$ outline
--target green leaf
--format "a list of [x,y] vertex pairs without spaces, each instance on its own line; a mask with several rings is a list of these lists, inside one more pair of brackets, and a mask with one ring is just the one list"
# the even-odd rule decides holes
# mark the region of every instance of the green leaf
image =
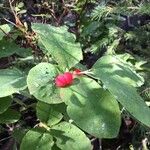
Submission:
[[7,57],[13,54],[17,54],[22,57],[26,57],[32,55],[32,50],[30,49],[21,48],[19,45],[15,44],[15,42],[11,40],[5,39],[4,39],[0,41],[0,58],[5,57]]
[[2,97],[4,98],[0,98],[0,114],[1,114],[6,111],[11,104],[12,100],[10,97]]
[[52,64],[46,63],[41,63],[37,65],[30,70],[28,75],[27,78],[27,83],[30,93],[31,94],[37,98],[37,99],[46,103],[53,104],[60,103],[62,102],[58,93],[59,91],[59,89],[55,87],[55,84],[54,80],[56,76],[58,73],[56,69]]
[[[131,64],[126,62],[121,59],[120,60],[121,55],[117,56],[111,55],[106,55],[108,56],[103,56],[102,58],[97,61],[93,68],[94,72],[96,69],[96,71],[100,71],[104,69],[104,72],[105,70],[106,69],[108,73],[114,75],[119,79],[123,80],[121,81],[127,84],[130,85],[131,85],[135,87],[139,87],[140,86],[144,83],[144,79],[137,73],[135,71],[133,67],[132,65],[131,67]],[[105,72],[103,73],[107,74]],[[99,76],[98,77],[99,79]]]
[[15,128],[13,131],[12,136],[15,140],[17,143],[21,143],[22,140],[26,133],[27,133],[28,129],[24,129],[23,127],[21,128]]
[[133,70],[123,63],[118,59],[114,56],[105,56],[96,62],[92,69],[95,77],[99,79],[103,82],[105,88],[109,90],[115,97],[130,113],[132,115],[137,119],[143,123],[148,126],[150,126],[150,109],[148,108],[143,100],[138,94],[136,90],[133,86],[134,84],[134,86],[137,84],[141,84],[141,81],[139,77]]
[[60,67],[65,68],[67,67],[70,68],[74,66],[76,64],[81,60],[83,59],[82,55],[82,51],[79,43],[75,43],[75,36],[67,31],[68,30],[66,26],[58,27],[51,26],[46,24],[42,24],[36,23],[32,25],[33,30],[39,35],[39,42],[40,42],[44,45],[46,49],[48,54],[52,55],[52,56],[57,63],[58,63]]
[[0,114],[0,123],[7,124],[14,123],[18,121],[20,117],[20,113],[19,113],[16,111],[11,109],[7,109],[7,111],[3,112],[5,113]]
[[35,150],[51,150],[52,147],[54,143],[53,138],[50,134],[50,133],[44,130],[45,129],[40,129],[36,128],[35,129],[29,130],[24,137],[21,144],[20,150],[28,150],[26,149]]
[[85,136],[84,132],[83,132],[78,128],[74,125],[66,122],[63,122],[59,123],[60,124],[54,126],[51,131],[53,136],[56,138],[56,145],[62,150],[91,150],[92,148],[91,143],[90,145],[90,140]]
[[0,72],[0,97],[5,97],[11,95],[11,94],[19,92],[20,90],[24,90],[26,87],[26,76],[19,70],[15,68],[11,69],[1,69]]
[[21,57],[27,58],[28,57],[32,56],[32,49],[31,48],[27,48],[19,47],[19,45],[15,46],[18,47],[16,51],[17,52],[15,53]]
[[52,148],[52,150],[60,150],[62,149],[58,148],[55,144]]
[[12,26],[8,24],[2,24],[4,25],[0,25],[0,41],[3,37],[4,36],[9,32],[11,31]]
[[42,102],[38,102],[37,105],[36,109],[37,111],[37,116],[40,120],[42,122],[49,126],[52,126],[58,123],[63,117],[63,116],[60,112],[56,111],[55,106],[53,105],[47,104]]
[[68,114],[73,121],[75,122],[77,126],[84,130],[88,133],[96,137],[103,138],[109,138],[116,137],[119,131],[121,119],[120,118],[120,112],[119,107],[117,102],[111,94],[107,91],[103,90],[97,82],[89,78],[85,77],[80,77],[80,81],[78,84],[71,86],[68,88],[62,88],[60,93],[62,98],[68,106],[67,109]]
[[93,33],[94,33],[99,30],[97,29],[100,27],[100,23],[97,21],[93,21],[91,22],[83,28],[83,30],[81,34],[81,36],[87,37],[85,36],[93,35],[94,37]]

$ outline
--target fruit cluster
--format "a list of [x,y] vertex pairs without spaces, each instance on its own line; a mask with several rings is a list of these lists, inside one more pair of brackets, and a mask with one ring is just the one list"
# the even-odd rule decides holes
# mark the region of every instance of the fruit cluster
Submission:
[[82,70],[77,69],[72,72],[74,73],[70,72],[66,72],[63,74],[59,74],[55,79],[55,85],[58,87],[66,87],[73,84],[73,81],[76,76],[79,76],[83,74],[81,71]]

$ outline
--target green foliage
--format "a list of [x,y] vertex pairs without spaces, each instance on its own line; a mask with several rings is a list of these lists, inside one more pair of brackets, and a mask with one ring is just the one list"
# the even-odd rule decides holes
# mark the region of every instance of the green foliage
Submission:
[[28,75],[27,78],[27,83],[30,93],[30,94],[34,95],[37,99],[46,103],[53,104],[60,103],[62,102],[58,93],[60,91],[55,86],[54,80],[58,72],[55,66],[51,64],[47,63],[39,63],[39,64],[30,70]]
[[139,13],[144,14],[148,14],[149,16],[150,12],[150,3],[141,3],[139,6],[138,11]]
[[0,40],[5,36],[11,31],[12,26],[8,24],[2,24],[4,25],[0,25]]
[[39,42],[43,44],[46,49],[46,53],[53,56],[51,57],[58,63],[60,67],[65,69],[67,68],[71,68],[81,60],[82,60],[82,52],[79,43],[75,43],[75,36],[67,31],[67,29],[64,25],[64,27],[55,27],[47,25],[39,24],[33,24],[33,28],[39,36]]
[[91,16],[92,16],[93,19],[98,20],[102,20],[100,19],[105,18],[111,13],[112,9],[112,8],[105,5],[105,4],[101,4],[96,7],[95,8],[92,12]]
[[96,63],[93,67],[93,72],[96,77],[100,79],[103,83],[105,88],[109,90],[115,97],[130,113],[132,115],[137,119],[143,123],[148,126],[150,126],[150,121],[149,117],[150,113],[150,110],[146,105],[143,100],[138,94],[133,86],[134,85],[139,83],[137,82],[141,82],[139,77],[133,74],[135,73],[128,69],[130,68],[125,67],[125,65],[122,66],[122,62],[117,59],[117,58],[110,56],[104,56],[98,61]]
[[20,90],[24,90],[26,87],[26,76],[19,70],[15,68],[11,69],[1,69],[0,72],[0,86],[1,84],[0,91],[0,97],[3,97],[11,95],[11,94],[19,92]]
[[19,47],[19,45],[15,44],[15,43],[14,41],[9,39],[10,40],[6,39],[2,39],[4,40],[0,40],[0,48],[1,52],[0,54],[0,58],[11,56],[12,54],[16,54],[22,57],[32,56],[30,55],[32,55],[31,50],[32,49],[29,49],[25,48],[27,49]]
[[8,97],[2,97],[4,98],[0,98],[0,114],[1,114],[6,111],[11,104],[12,100],[12,98]]
[[[146,134],[150,125],[150,87],[149,78],[150,74],[149,65],[149,32],[150,28],[148,23],[137,20],[135,18],[141,18],[149,15],[150,11],[150,5],[145,1],[135,0],[125,1],[116,1],[112,0],[106,1],[87,0],[69,1],[51,1],[43,0],[40,6],[38,2],[32,5],[39,10],[38,14],[31,15],[36,18],[37,22],[48,22],[46,23],[33,23],[25,22],[23,18],[28,10],[26,7],[29,2],[16,1],[9,5],[4,0],[0,6],[4,10],[10,10],[3,12],[0,9],[0,18],[3,14],[2,20],[5,24],[0,25],[0,123],[0,129],[2,132],[8,129],[8,131],[15,140],[13,147],[17,149],[18,144],[21,150],[25,150],[29,149],[34,150],[93,150],[91,141],[97,138],[104,139],[117,138],[123,120],[131,133],[135,128],[136,123],[142,129],[146,129],[142,135],[142,142]],[[5,15],[10,14],[12,10],[15,20],[13,23],[7,20]],[[130,131],[130,126],[126,120],[126,116],[133,119],[134,125]],[[65,76],[65,72],[70,72],[72,78]],[[56,82],[57,80],[65,86],[60,86]],[[65,19],[69,23],[65,26]],[[75,16],[73,24],[71,20]],[[11,23],[11,25],[6,23],[5,21]],[[76,70],[80,68],[82,71]]]
[[142,55],[144,55],[144,57],[148,57],[150,56],[149,52],[150,44],[148,39],[149,39],[150,34],[149,30],[150,32],[150,27],[148,23],[147,25],[145,25],[141,27],[137,28],[132,31],[128,31],[130,32],[125,33],[123,38],[128,41],[128,45],[130,48],[131,49],[132,49],[134,53],[138,53],[137,52],[141,54]]
[[[149,9],[150,8],[149,3],[145,2],[136,1],[136,2],[121,1],[115,2],[117,1],[113,1],[103,2],[103,1],[99,3],[96,3],[95,7],[90,14],[88,11],[84,13],[84,18],[85,16],[86,20],[81,22],[82,23],[81,28],[81,32],[80,39],[83,43],[84,41],[84,47],[88,48],[92,52],[97,54],[103,50],[108,49],[109,53],[113,53],[115,51],[119,51],[119,52],[127,50],[125,46],[122,50],[122,42],[119,41],[127,42],[126,43],[127,47],[136,51],[142,51],[144,46],[146,45],[146,49],[144,48],[145,53],[149,54],[148,53],[149,45],[148,39],[149,35],[149,24],[147,24],[143,26],[139,25],[143,23],[141,20],[136,20],[137,16],[145,15],[149,15],[150,14]],[[125,31],[121,29],[123,28],[124,29],[133,28],[131,32],[123,32]],[[127,35],[128,35],[133,38],[132,39],[127,38],[126,34]],[[124,27],[122,27],[122,24],[124,24]],[[143,27],[146,26],[144,30]],[[143,36],[140,35],[143,34]]]
[[120,119],[120,112],[118,104],[111,94],[100,87],[100,85],[96,82],[95,81],[85,77],[82,77],[77,85],[72,86],[68,88],[62,88],[61,91],[61,96],[62,98],[68,106],[67,109],[68,114],[73,121],[82,129],[86,131],[88,133],[97,137],[102,138],[109,138],[116,137],[117,135],[121,120]]
[[0,123],[4,124],[8,124],[17,122],[19,119],[21,115],[19,115],[21,114],[16,111],[11,109],[7,109],[6,111],[1,114],[0,115]]
[[[24,150],[25,150],[29,147],[34,150],[41,150],[52,149],[52,148],[54,145],[54,137],[56,140],[56,145],[63,150],[69,150],[70,148],[70,147],[75,150],[77,149],[86,150],[91,150],[90,140],[89,142],[89,140],[81,130],[75,126],[69,123],[65,122],[61,122],[60,124],[53,126],[51,130],[49,131],[47,131],[41,128],[36,128],[28,131],[24,137],[22,141],[21,148],[19,149]],[[82,142],[82,143],[79,142],[83,141]]]
[[54,143],[53,138],[46,130],[36,128],[32,130],[29,130],[24,137],[22,141],[22,143],[20,149],[23,150],[27,150],[29,148],[32,150],[44,150],[48,149],[51,150],[52,147]]
[[63,117],[63,115],[59,112],[55,109],[57,109],[57,104],[56,106],[54,105],[50,105],[42,102],[38,102],[37,105],[36,109],[37,113],[37,116],[40,120],[42,122],[48,125],[48,126],[52,126],[58,123]]
[[70,123],[65,122],[61,122],[61,123],[57,125],[52,128],[52,133],[53,135],[56,139],[56,144],[60,149],[65,150],[70,150],[70,147],[74,150],[78,149],[83,150],[91,150],[92,148],[91,143],[90,145],[90,140],[86,137],[83,131],[82,131],[74,125]]

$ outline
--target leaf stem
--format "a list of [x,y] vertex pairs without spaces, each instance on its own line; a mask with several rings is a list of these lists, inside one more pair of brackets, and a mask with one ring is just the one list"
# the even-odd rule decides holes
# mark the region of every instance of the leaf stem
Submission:
[[50,131],[50,127],[49,127],[45,124],[41,122],[39,123],[39,127],[42,127],[49,131]]

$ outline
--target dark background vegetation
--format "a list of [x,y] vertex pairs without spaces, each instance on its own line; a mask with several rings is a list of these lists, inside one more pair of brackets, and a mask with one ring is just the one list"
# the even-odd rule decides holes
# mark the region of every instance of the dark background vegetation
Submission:
[[[51,24],[55,26],[67,25],[69,27],[69,31],[75,34],[79,43],[80,41],[83,50],[84,58],[81,63],[85,65],[89,68],[105,53],[111,53],[115,52],[119,54],[123,54],[127,53],[130,54],[129,61],[136,65],[137,69],[145,78],[145,83],[139,90],[140,95],[142,96],[147,103],[150,103],[150,82],[149,73],[150,39],[150,28],[149,24],[150,18],[150,5],[149,0],[96,0],[53,0],[14,0],[12,3],[12,7],[16,9],[18,21],[16,18],[8,0],[0,0],[0,24],[13,23],[17,25],[16,27],[26,26],[28,34],[18,33],[15,42],[19,45],[25,48],[27,47],[32,49],[32,53],[41,60],[42,53],[38,47],[32,42],[28,36],[32,37],[32,32],[31,23],[36,22]],[[92,138],[92,142],[94,146],[94,150],[118,150],[133,149],[146,150],[150,149],[150,130],[144,126],[138,123],[133,119],[131,119],[129,114],[123,110],[122,117],[122,123],[119,135],[114,139],[100,139]],[[18,126],[18,124],[9,125],[1,124],[0,127],[0,150],[6,150],[13,149],[14,139],[12,134]],[[28,108],[26,111],[22,111],[22,121],[19,125],[23,128],[27,127],[32,127],[38,123],[34,110]],[[6,68],[13,65],[13,63],[18,57],[18,55],[14,54],[9,57],[1,58],[0,61],[0,68]],[[14,97],[16,97],[27,105],[31,105],[35,101],[29,98],[19,94],[15,94]],[[16,109],[20,110],[20,105],[14,102],[12,106]],[[29,64],[25,64],[21,66],[24,69]],[[19,138],[21,140],[21,134]]]

